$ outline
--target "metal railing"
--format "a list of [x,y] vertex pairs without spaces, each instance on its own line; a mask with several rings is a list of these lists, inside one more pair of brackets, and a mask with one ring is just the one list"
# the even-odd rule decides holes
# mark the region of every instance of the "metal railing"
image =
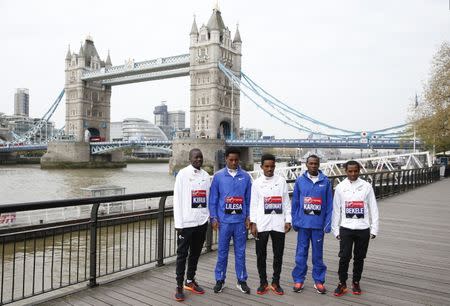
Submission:
[[[0,205],[0,213],[27,212],[32,214],[37,210],[42,210],[58,208],[71,209],[75,207],[82,209],[90,209],[90,218],[68,220],[61,222],[14,228],[0,229],[0,240],[1,262],[0,305],[6,304],[83,282],[92,287],[98,284],[97,279],[108,275],[149,264],[160,266],[164,264],[165,259],[176,255],[176,236],[173,219],[173,211],[169,204],[174,191],[156,192],[105,197]],[[434,167],[420,169],[404,170],[364,174],[360,176],[373,184],[377,198],[382,198],[439,180],[439,169]],[[137,201],[146,201],[155,202],[148,209],[138,212],[121,213],[105,215],[99,215],[99,208],[103,205],[122,205],[131,201],[133,205]],[[204,251],[209,253],[217,240],[217,233],[213,234],[209,226]],[[335,187],[343,177],[341,176],[329,177]]]

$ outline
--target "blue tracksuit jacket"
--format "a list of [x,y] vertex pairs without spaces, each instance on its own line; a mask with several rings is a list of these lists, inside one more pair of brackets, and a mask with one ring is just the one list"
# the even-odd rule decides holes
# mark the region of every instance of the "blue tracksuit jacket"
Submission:
[[[229,174],[226,167],[216,172],[214,176],[211,185],[209,199],[210,219],[216,218],[221,223],[234,223],[245,222],[246,217],[249,217],[251,188],[251,180],[249,174],[239,167],[238,166],[237,173],[234,177]],[[242,212],[238,209],[232,212],[233,204],[239,207],[242,200]],[[227,207],[229,208],[227,214]]]
[[296,231],[300,228],[323,229],[325,233],[329,233],[331,229],[331,221],[333,205],[332,202],[332,187],[330,182],[326,176],[319,170],[319,180],[314,184],[307,175],[307,170],[297,179],[294,188],[292,199],[292,219],[293,227]]

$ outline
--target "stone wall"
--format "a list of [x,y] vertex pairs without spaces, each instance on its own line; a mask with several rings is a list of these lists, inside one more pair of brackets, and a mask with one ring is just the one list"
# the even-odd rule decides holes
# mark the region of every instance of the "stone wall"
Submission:
[[[175,174],[182,168],[190,164],[189,159],[189,151],[194,148],[198,148],[202,151],[204,159],[203,166],[202,168],[210,174],[212,174],[222,168],[225,164],[224,158],[225,148],[225,141],[220,139],[199,139],[187,138],[185,139],[178,139],[174,140],[172,146],[173,154],[169,162],[169,173]],[[241,166],[247,170],[253,170],[253,161],[251,148],[241,148]]]
[[90,155],[90,147],[89,143],[81,142],[52,142],[48,144],[47,152],[41,159],[41,168],[45,169],[54,168],[111,168],[126,167],[126,164],[123,160],[123,152],[120,151],[107,154],[97,155]]

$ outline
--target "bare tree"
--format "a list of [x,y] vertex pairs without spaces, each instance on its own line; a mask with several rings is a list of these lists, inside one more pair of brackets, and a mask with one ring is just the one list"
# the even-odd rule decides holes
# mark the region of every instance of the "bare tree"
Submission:
[[450,42],[443,42],[438,51],[433,58],[429,78],[424,86],[423,99],[422,103],[416,103],[414,108],[411,113],[410,120],[417,135],[424,143],[426,147],[430,149],[434,148],[436,152],[446,151],[450,150],[450,71]]

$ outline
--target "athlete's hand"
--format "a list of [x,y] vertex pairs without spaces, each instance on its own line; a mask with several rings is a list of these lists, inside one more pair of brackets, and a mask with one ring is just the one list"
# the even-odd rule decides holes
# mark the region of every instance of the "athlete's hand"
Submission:
[[245,225],[247,230],[250,229],[250,219],[247,217],[245,221]]
[[372,234],[371,235],[371,239],[375,239],[376,237],[376,235]]
[[288,233],[291,229],[291,223],[285,223],[284,229],[285,233]]
[[251,233],[253,237],[257,239],[258,234],[257,227],[255,223],[252,223],[251,226]]
[[212,229],[216,231],[218,230],[219,226],[219,222],[216,220],[215,219],[212,223]]
[[337,234],[336,239],[340,241],[341,239],[340,235],[338,235]]

